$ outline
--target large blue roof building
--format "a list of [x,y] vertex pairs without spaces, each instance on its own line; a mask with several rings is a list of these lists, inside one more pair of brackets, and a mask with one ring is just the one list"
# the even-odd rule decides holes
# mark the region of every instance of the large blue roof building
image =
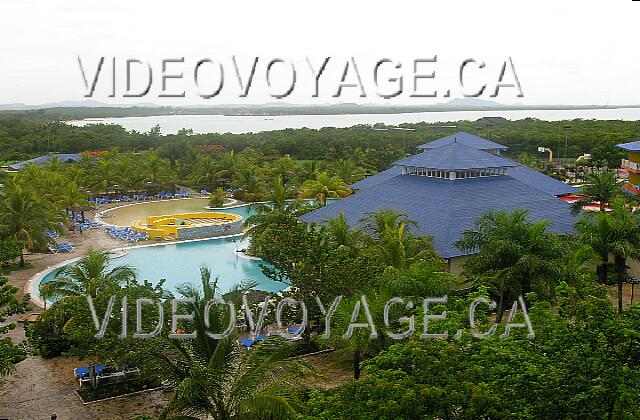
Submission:
[[461,132],[420,146],[423,152],[395,162],[391,168],[351,185],[352,189],[358,190],[355,194],[301,216],[302,221],[322,224],[328,218],[335,218],[342,212],[350,226],[356,226],[364,216],[383,208],[397,209],[419,224],[418,233],[432,237],[436,251],[449,262],[450,272],[459,273],[464,253],[453,246],[460,238],[463,231],[472,227],[479,216],[490,210],[504,210],[527,209],[532,220],[547,220],[551,223],[550,230],[560,233],[571,233],[577,216],[572,213],[570,205],[557,197],[578,191],[573,187],[499,155],[507,147],[467,133]]

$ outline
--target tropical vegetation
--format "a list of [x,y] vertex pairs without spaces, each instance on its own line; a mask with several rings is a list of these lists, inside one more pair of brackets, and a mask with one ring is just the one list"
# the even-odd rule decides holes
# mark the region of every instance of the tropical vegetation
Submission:
[[[255,203],[255,214],[246,220],[249,253],[263,259],[262,271],[288,288],[275,297],[304,301],[309,321],[299,340],[291,342],[274,335],[247,350],[238,343],[239,331],[216,339],[205,332],[223,330],[233,316],[241,317],[241,296],[247,296],[254,307],[266,296],[242,284],[225,297],[218,291],[214,267],[202,269],[202,284],[180,287],[178,297],[190,299],[179,308],[182,315],[193,313],[195,319],[179,321],[176,329],[167,317],[161,322],[158,305],[143,305],[143,332],[161,326],[159,335],[143,340],[132,338],[139,326],[123,322],[120,313],[135,314],[137,297],[158,301],[165,314],[171,312],[171,295],[159,279],[138,279],[132,267],[118,266],[108,253],[94,249],[44,283],[39,293],[50,302],[40,320],[26,328],[33,352],[44,357],[74,355],[115,366],[138,366],[145,380],[168,385],[172,392],[164,417],[171,418],[587,418],[636,418],[640,415],[639,308],[626,300],[625,288],[630,279],[628,266],[640,257],[640,216],[633,200],[622,194],[614,171],[622,154],[613,145],[632,139],[637,125],[622,121],[572,121],[565,147],[558,147],[558,124],[530,119],[502,123],[457,122],[458,127],[510,146],[510,154],[559,178],[580,180],[585,197],[576,205],[595,204],[600,211],[579,213],[575,234],[555,235],[546,221],[533,220],[525,210],[487,212],[462,233],[457,247],[468,254],[460,277],[449,273],[448,262],[436,255],[431,238],[420,236],[418,224],[394,209],[385,208],[354,221],[341,215],[315,226],[298,223],[298,217],[311,208],[353,193],[348,186],[413,151],[417,145],[452,132],[426,123],[406,125],[412,132],[378,131],[369,126],[243,134],[195,134],[187,130],[164,136],[157,127],[144,134],[104,125],[76,127],[49,121],[47,115],[0,115],[1,160],[8,162],[49,152],[84,152],[81,161],[71,164],[52,160],[48,166],[30,165],[16,173],[4,173],[0,195],[0,264],[8,270],[25,261],[25,254],[46,250],[50,237],[69,228],[69,214],[82,213],[96,196],[149,194],[186,188],[210,191],[210,206],[220,207],[229,197]],[[322,349],[334,353],[351,379],[330,389],[319,389],[299,380],[310,371],[299,356]],[[17,289],[0,278],[0,321],[26,309]],[[25,355],[22,349],[6,337],[0,339],[0,373],[8,373]],[[87,295],[101,318],[113,300],[115,305],[103,338],[98,339]],[[565,158],[561,168],[543,161],[536,152],[539,145],[551,148]],[[205,306],[208,300],[221,297],[235,304],[235,313],[223,305]],[[301,310],[286,308],[285,315],[290,325],[300,321]],[[168,335],[194,333],[195,339],[172,339]],[[470,306],[476,302],[474,324],[469,324]],[[574,161],[585,152],[592,158]],[[439,298],[425,305],[424,297]],[[440,338],[423,338],[428,332]],[[527,318],[536,334],[527,329]]]

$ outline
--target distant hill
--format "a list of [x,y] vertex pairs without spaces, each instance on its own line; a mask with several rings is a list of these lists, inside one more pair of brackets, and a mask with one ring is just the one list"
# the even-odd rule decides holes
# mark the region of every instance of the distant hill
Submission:
[[46,103],[35,105],[29,105],[21,103],[0,104],[0,110],[32,110],[58,108],[127,108],[136,107],[155,108],[160,106],[152,103],[140,103],[128,105],[126,104],[110,104],[92,100],[65,100],[65,101]]
[[438,104],[442,106],[461,107],[467,108],[470,107],[504,107],[505,105],[494,101],[476,98],[455,98],[450,101]]
[[485,110],[489,111],[508,110],[550,110],[640,108],[640,105],[531,105],[517,104],[507,105],[488,100],[476,98],[457,98],[446,102],[428,105],[394,105],[343,103],[315,105],[305,105],[280,102],[265,104],[241,104],[211,105],[161,106],[149,103],[125,104],[107,104],[92,100],[63,101],[38,105],[27,105],[22,103],[0,104],[0,114],[26,115],[46,120],[74,120],[88,118],[134,117],[170,115],[245,115],[262,116],[293,115],[377,114],[389,114],[431,112],[471,111]]

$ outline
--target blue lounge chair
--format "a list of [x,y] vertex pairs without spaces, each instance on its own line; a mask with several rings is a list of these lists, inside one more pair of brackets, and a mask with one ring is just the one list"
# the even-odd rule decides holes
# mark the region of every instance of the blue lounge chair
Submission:
[[75,248],[73,244],[67,242],[63,242],[56,245],[56,247],[59,251],[64,252],[70,252]]
[[137,234],[129,240],[132,240],[133,242],[137,242],[141,240],[146,240],[147,238],[147,234],[146,232],[142,232],[142,233]]
[[74,376],[78,379],[79,379],[90,376],[89,375],[89,368],[85,366],[83,367],[79,367],[74,369]]
[[[81,367],[79,367],[74,369],[74,376],[78,379],[89,377],[90,373],[89,367],[85,366]],[[96,375],[98,375],[104,371],[106,369],[108,369],[108,366],[102,365],[95,365],[95,371]]]
[[245,348],[250,349],[255,343],[256,342],[251,339],[247,338],[240,338],[239,341]]

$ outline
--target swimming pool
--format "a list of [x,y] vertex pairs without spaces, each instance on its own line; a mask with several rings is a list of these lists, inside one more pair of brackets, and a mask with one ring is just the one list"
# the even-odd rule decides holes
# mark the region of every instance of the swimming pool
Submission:
[[[218,276],[219,291],[225,293],[243,281],[251,281],[257,283],[255,289],[270,292],[280,291],[286,288],[287,284],[269,279],[262,272],[260,266],[264,262],[238,254],[237,249],[247,248],[249,239],[242,239],[242,234],[231,237],[224,237],[164,244],[141,245],[136,247],[124,248],[124,255],[112,260],[112,266],[127,264],[136,268],[139,281],[148,280],[154,284],[158,283],[161,279],[165,279],[164,289],[176,293],[176,287],[186,283],[200,285],[200,266],[204,264],[210,268],[213,277]],[[138,219],[155,214],[168,214],[174,211],[201,211],[207,203],[208,199],[181,199],[122,206],[103,212],[108,213],[113,212],[125,225],[131,223],[126,221],[133,217]],[[55,267],[32,280],[31,295],[39,298],[39,283],[50,281],[54,277]],[[224,212],[233,213],[246,218],[254,213],[255,203],[223,208]],[[117,224],[111,219],[107,219],[110,223]]]
[[[148,280],[154,284],[158,283],[161,279],[165,279],[164,289],[175,292],[177,286],[187,283],[200,285],[200,266],[204,264],[210,268],[213,277],[218,276],[219,291],[224,293],[230,290],[233,286],[242,282],[255,282],[257,290],[272,292],[283,290],[288,285],[268,279],[262,272],[259,266],[264,262],[239,254],[236,250],[246,248],[249,241],[240,235],[225,237],[174,243],[146,245],[124,249],[124,255],[113,259],[112,266],[127,264],[136,268],[139,281]],[[114,217],[106,220],[114,224],[129,224],[131,220],[156,214],[171,213],[177,211],[203,211],[203,207],[207,205],[208,199],[183,199],[127,205],[111,210],[105,210],[104,213],[113,213]],[[224,208],[224,212],[236,214],[246,218],[254,213],[254,205],[241,205],[233,207]],[[53,279],[55,272],[54,268],[41,277],[39,282],[33,288],[33,294],[39,297],[38,284]]]

